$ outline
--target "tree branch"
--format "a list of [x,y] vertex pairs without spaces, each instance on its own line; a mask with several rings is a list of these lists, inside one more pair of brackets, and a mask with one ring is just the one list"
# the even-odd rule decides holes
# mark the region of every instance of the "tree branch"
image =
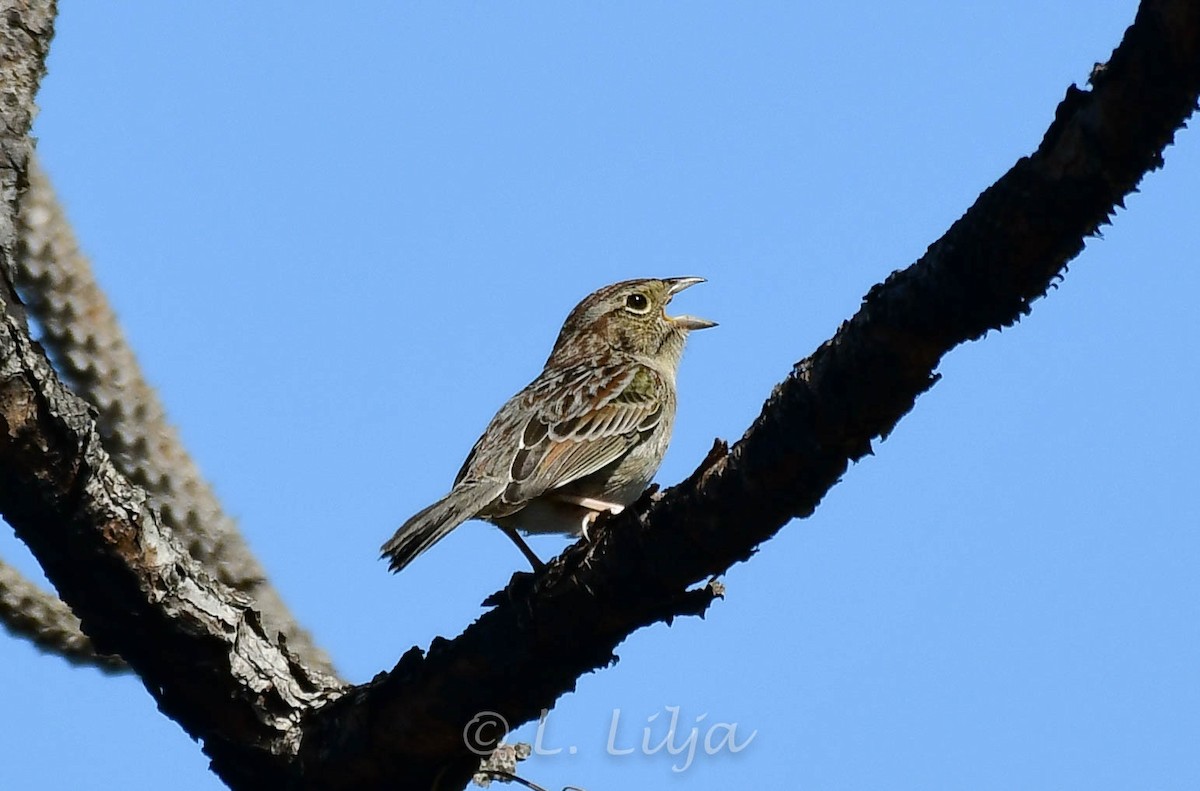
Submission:
[[60,656],[73,664],[96,667],[105,672],[127,671],[128,667],[119,657],[97,654],[90,641],[80,630],[79,621],[66,605],[57,598],[28,580],[15,568],[0,560],[0,623],[12,635],[26,639],[43,651]]
[[34,96],[45,72],[45,59],[52,36],[56,7],[53,0],[4,0],[0,10],[3,14],[3,22],[0,28],[0,78],[0,167],[0,281],[1,295],[13,304],[14,315],[23,322],[24,316],[12,290],[16,241],[15,219],[18,200],[27,185],[27,165],[33,148],[28,133],[35,111]]
[[453,788],[466,784],[479,762],[463,741],[463,728],[478,711],[496,711],[514,725],[531,720],[574,686],[579,675],[612,662],[615,646],[638,627],[684,614],[702,614],[716,591],[692,586],[748,557],[792,517],[809,515],[851,462],[867,454],[937,379],[934,369],[948,349],[1018,320],[1148,170],[1161,165],[1161,152],[1193,110],[1200,87],[1200,6],[1190,0],[1146,0],[1111,61],[1093,76],[1093,92],[1070,88],[1036,154],[1018,161],[917,263],[869,291],[859,312],[775,389],[757,420],[731,450],[719,443],[691,478],[657,498],[649,497],[593,530],[593,542],[575,544],[536,577],[518,574],[484,615],[455,640],[435,640],[427,654],[412,648],[391,671],[348,691],[303,666],[263,630],[247,599],[212,580],[166,534],[142,492],[119,475],[105,453],[86,405],[63,388],[10,312],[0,327],[0,509],[34,553],[101,650],[118,650],[141,676],[163,710],[201,740],[218,776],[238,788]]
[[220,581],[253,599],[269,632],[282,631],[292,649],[311,667],[334,675],[333,663],[291,613],[183,445],[176,428],[169,423],[156,391],[148,384],[113,311],[97,283],[48,180],[34,156],[29,165],[29,187],[22,198],[19,212],[16,282],[25,304],[44,332],[41,340],[72,389],[98,409],[97,422],[104,445],[119,471],[149,494],[151,507],[159,510],[163,521],[186,546],[189,553]]
[[129,483],[116,469],[100,441],[92,408],[61,385],[46,359],[7,311],[0,329],[0,509],[35,555],[100,652],[119,653],[137,672],[164,712],[181,722],[191,734],[205,739],[209,750],[234,749],[246,764],[255,765],[295,751],[289,743],[303,714],[338,691],[336,679],[307,668],[286,648],[286,640],[266,632],[251,600],[216,581],[173,539],[141,489]]
[[1194,109],[1200,87],[1200,5],[1190,0],[1147,0],[1108,64],[1093,75],[1091,93],[1071,87],[1036,153],[1017,162],[919,261],[870,290],[858,313],[775,389],[754,424],[728,452],[720,442],[691,478],[657,498],[648,498],[592,532],[592,543],[578,542],[531,584],[520,578],[492,599],[497,605],[453,641],[435,641],[425,656],[414,648],[387,674],[333,702],[309,722],[301,753],[323,788],[383,787],[388,778],[404,777],[394,788],[461,787],[469,777],[476,760],[464,742],[463,727],[480,711],[498,712],[513,726],[532,720],[574,686],[577,677],[615,661],[614,648],[637,628],[678,615],[703,613],[713,593],[689,588],[745,559],[792,518],[808,516],[853,461],[871,453],[873,439],[885,437],[938,377],[934,371],[942,356],[957,345],[1014,323],[1023,316],[1147,172],[1162,165],[1161,153]]

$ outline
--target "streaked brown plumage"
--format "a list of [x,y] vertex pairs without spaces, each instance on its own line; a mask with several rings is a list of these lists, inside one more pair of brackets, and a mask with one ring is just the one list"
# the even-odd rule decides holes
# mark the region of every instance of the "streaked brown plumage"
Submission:
[[636,279],[607,286],[586,297],[568,316],[541,374],[501,408],[470,452],[448,495],[410,518],[381,549],[393,571],[398,571],[464,521],[479,517],[504,529],[535,566],[541,565],[516,531],[577,533],[603,510],[617,511],[635,500],[650,482],[662,459],[671,436],[676,404],[675,377],[688,332],[715,324],[689,315],[667,317],[665,307],[676,293],[703,280],[699,278]]

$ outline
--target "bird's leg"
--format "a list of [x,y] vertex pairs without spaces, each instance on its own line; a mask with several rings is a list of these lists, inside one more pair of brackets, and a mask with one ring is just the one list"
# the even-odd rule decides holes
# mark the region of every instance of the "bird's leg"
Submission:
[[540,571],[545,567],[545,563],[541,561],[519,534],[515,528],[500,525],[500,528],[516,545],[531,564],[534,572]]
[[589,510],[581,520],[580,533],[586,542],[590,542],[588,531],[602,512],[608,512],[614,515],[619,514],[624,510],[625,506],[594,498],[565,494],[557,494],[557,499]]
[[619,514],[624,510],[624,506],[592,498],[564,495],[560,499],[590,510],[582,517],[580,531],[585,542],[590,543],[591,539],[588,531],[602,513],[607,512],[613,515]]
[[599,515],[599,511],[589,511],[582,517],[580,532],[582,537],[586,543],[592,543],[588,531],[590,527],[594,524]]
[[625,506],[594,498],[570,495],[566,494],[558,494],[557,499],[577,505],[595,512],[607,511],[615,515],[623,511]]

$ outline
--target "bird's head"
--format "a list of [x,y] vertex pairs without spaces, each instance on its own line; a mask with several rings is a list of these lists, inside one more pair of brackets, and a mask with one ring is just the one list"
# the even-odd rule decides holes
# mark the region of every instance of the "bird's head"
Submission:
[[705,280],[698,277],[675,278],[630,280],[603,287],[583,299],[572,311],[564,323],[550,357],[550,361],[563,362],[585,356],[601,355],[608,350],[617,350],[647,361],[656,361],[665,367],[674,368],[678,363],[689,331],[716,326],[715,322],[688,315],[669,316],[665,309],[673,297],[681,291]]

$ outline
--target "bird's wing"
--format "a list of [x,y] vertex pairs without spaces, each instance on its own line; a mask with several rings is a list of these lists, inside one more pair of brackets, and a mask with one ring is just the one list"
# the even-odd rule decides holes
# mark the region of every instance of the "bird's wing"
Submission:
[[501,499],[510,504],[524,503],[550,490],[561,487],[597,471],[619,459],[659,424],[663,412],[665,383],[654,370],[633,362],[606,366],[584,365],[568,369],[553,377],[536,381],[521,396],[528,417],[520,427],[519,438],[509,468],[510,481]]

